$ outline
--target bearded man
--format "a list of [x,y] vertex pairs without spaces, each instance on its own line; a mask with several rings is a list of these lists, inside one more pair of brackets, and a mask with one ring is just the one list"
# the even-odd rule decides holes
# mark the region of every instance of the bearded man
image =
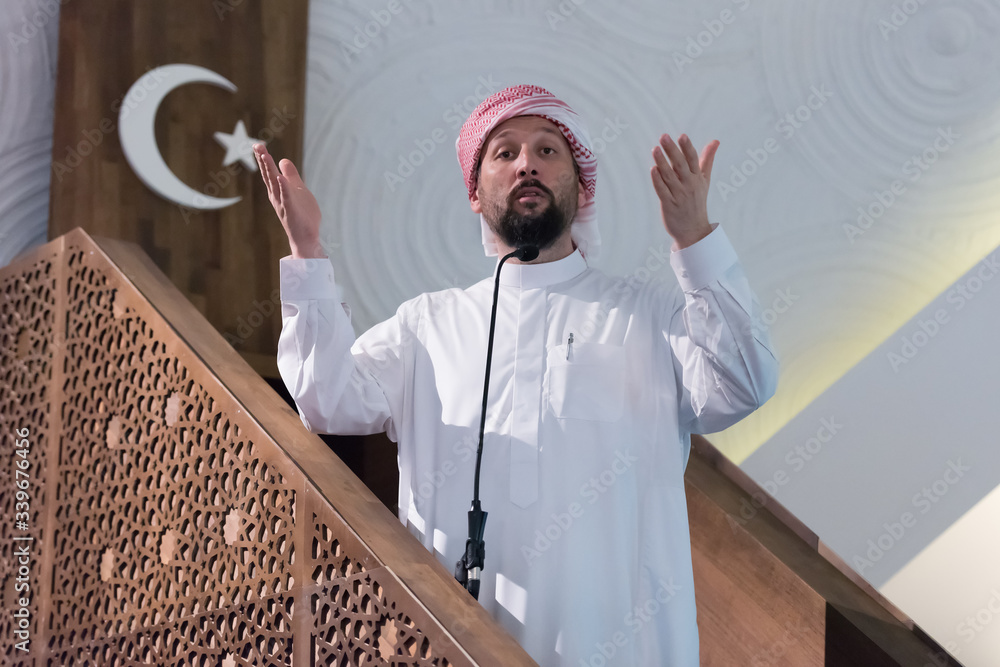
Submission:
[[[699,157],[689,138],[661,135],[650,172],[666,231],[674,241],[669,260],[678,284],[610,278],[588,265],[601,247],[595,215],[596,160],[580,118],[563,102],[538,86],[522,85],[502,90],[480,104],[462,127],[456,146],[472,210],[480,214],[486,254],[503,255],[530,244],[540,249],[533,261],[508,260],[501,274],[482,470],[482,505],[490,513],[480,602],[541,665],[698,665],[698,635],[684,480],[692,433],[718,432],[760,407],[774,392],[777,369],[753,294],[724,231],[708,222],[707,196],[717,141],[707,145]],[[262,145],[255,148],[269,195],[288,236],[293,255],[281,260],[283,327],[278,350],[278,367],[310,431],[341,434],[387,433],[399,445],[399,520],[450,569],[465,549],[494,279],[488,278],[468,288],[426,293],[402,304],[394,316],[355,339],[347,309],[337,300],[333,269],[319,243],[319,208],[290,161],[282,160],[280,172]]]

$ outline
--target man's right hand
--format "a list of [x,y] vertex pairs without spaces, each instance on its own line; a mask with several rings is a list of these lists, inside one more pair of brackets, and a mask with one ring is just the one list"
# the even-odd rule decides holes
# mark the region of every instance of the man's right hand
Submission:
[[293,257],[297,259],[314,258],[324,258],[328,256],[319,242],[319,232],[321,213],[317,200],[305,185],[294,164],[288,159],[281,160],[279,169],[263,144],[255,144],[253,148],[264,181],[267,188],[269,199],[287,235]]

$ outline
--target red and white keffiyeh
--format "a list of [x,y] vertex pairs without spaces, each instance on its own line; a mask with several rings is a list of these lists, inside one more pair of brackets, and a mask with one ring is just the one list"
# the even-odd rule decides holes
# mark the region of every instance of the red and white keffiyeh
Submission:
[[[549,120],[558,127],[569,144],[580,171],[580,179],[586,191],[586,202],[577,212],[571,227],[572,240],[586,258],[597,258],[600,245],[600,237],[597,227],[595,199],[596,187],[596,158],[592,151],[590,137],[580,117],[564,102],[553,96],[549,91],[535,85],[518,85],[509,87],[489,97],[479,104],[463,125],[456,141],[456,151],[470,199],[477,188],[478,165],[483,143],[493,129],[503,122],[515,116],[537,115]],[[481,214],[483,245],[488,256],[496,256],[498,252],[495,235]]]

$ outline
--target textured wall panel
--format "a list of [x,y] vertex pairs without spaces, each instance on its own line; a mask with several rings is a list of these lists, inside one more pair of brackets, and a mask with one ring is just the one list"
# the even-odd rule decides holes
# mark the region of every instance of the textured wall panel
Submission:
[[[358,332],[391,315],[400,302],[427,290],[468,285],[491,273],[493,262],[482,257],[478,217],[469,210],[453,148],[459,125],[480,99],[506,85],[532,81],[563,97],[583,116],[598,146],[597,206],[605,244],[598,266],[612,274],[645,276],[645,264],[670,247],[649,180],[650,150],[661,132],[689,133],[698,145],[720,138],[709,203],[710,216],[726,225],[764,307],[784,369],[779,393],[764,409],[712,441],[740,461],[1000,241],[1000,164],[994,157],[1000,125],[1000,23],[1000,4],[994,0],[901,3],[895,0],[796,3],[789,0],[746,0],[525,3],[512,0],[482,4],[412,0],[372,5],[341,0],[312,0],[304,171],[324,210],[324,233]],[[857,235],[859,208],[876,214]],[[894,200],[887,208],[878,200],[887,190]],[[673,281],[669,268],[653,274]]]

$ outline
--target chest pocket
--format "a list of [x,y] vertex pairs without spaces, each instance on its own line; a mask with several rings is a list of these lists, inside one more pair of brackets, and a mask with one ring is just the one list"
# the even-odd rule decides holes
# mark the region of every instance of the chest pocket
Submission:
[[612,422],[621,418],[624,406],[625,388],[625,356],[623,347],[603,344],[574,342],[570,350],[565,344],[549,348],[547,356],[546,385],[549,408],[557,418]]

